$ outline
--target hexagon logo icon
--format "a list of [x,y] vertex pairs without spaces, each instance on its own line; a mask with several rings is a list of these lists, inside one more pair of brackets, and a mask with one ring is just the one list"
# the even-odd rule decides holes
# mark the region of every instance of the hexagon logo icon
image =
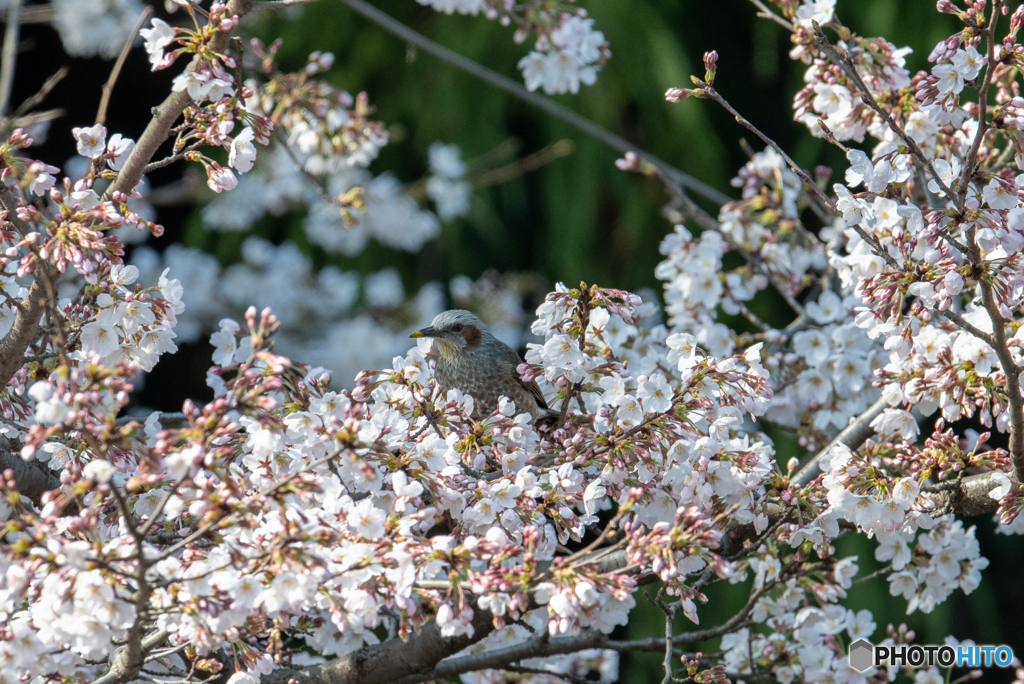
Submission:
[[859,639],[850,645],[848,654],[850,667],[859,672],[863,672],[874,665],[874,647],[867,641],[863,639]]

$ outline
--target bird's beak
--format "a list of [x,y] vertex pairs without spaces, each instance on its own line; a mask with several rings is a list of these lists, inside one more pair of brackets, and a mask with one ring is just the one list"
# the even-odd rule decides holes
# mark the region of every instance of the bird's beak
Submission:
[[432,327],[429,326],[425,328],[414,332],[410,335],[411,338],[432,337],[436,337],[439,332]]

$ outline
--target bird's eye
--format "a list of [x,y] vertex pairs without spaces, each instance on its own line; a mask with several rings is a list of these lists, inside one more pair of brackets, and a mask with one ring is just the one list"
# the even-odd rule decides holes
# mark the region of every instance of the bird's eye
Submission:
[[456,324],[452,327],[453,331],[458,333],[462,331],[464,327],[462,324]]

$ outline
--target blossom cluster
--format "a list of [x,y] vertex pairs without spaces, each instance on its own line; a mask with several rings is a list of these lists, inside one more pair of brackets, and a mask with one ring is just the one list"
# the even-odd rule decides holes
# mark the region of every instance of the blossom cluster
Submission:
[[[0,483],[0,677],[94,679],[123,662],[134,644],[149,669],[195,682],[234,666],[231,684],[247,684],[279,668],[309,666],[431,629],[468,645],[448,665],[546,636],[595,639],[573,653],[541,661],[517,658],[529,683],[556,675],[614,681],[618,652],[592,645],[629,621],[640,577],[662,581],[655,606],[699,624],[709,581],[750,582],[749,605],[721,631],[721,655],[683,657],[683,668],[702,681],[723,682],[727,673],[802,682],[892,680],[897,670],[854,672],[845,656],[850,642],[877,637],[875,616],[844,606],[859,571],[856,557],[836,558],[833,540],[856,532],[875,538],[889,593],[913,611],[931,612],[955,591],[973,592],[987,564],[972,527],[954,517],[969,481],[986,485],[972,505],[998,514],[1000,533],[1021,532],[1021,394],[1024,213],[1015,72],[1020,10],[1005,37],[977,36],[979,4],[958,17],[966,26],[933,50],[931,73],[909,74],[903,51],[880,39],[860,38],[838,23],[831,0],[780,2],[777,6],[808,69],[795,117],[835,144],[876,138],[872,151],[845,148],[850,167],[826,195],[825,171],[805,175],[774,148],[755,154],[734,181],[741,198],[665,237],[656,276],[664,283],[665,320],[655,301],[622,290],[558,284],[540,305],[525,337],[521,291],[510,277],[457,278],[448,285],[452,302],[488,313],[496,331],[526,351],[518,379],[536,383],[552,413],[538,422],[507,398],[480,417],[474,397],[437,381],[430,339],[411,347],[406,335],[446,306],[443,287],[429,283],[408,299],[398,271],[387,268],[363,277],[332,266],[317,271],[296,245],[248,237],[241,262],[221,270],[212,256],[182,247],[136,250],[128,266],[116,230],[161,230],[128,203],[143,198],[135,177],[119,191],[136,144],[98,124],[73,130],[86,172],[58,181],[59,169],[23,156],[32,141],[19,130],[0,146],[4,204],[0,326],[44,322],[0,398],[4,439],[21,459],[44,461],[55,482],[47,494],[23,495],[9,472]],[[315,52],[298,74],[274,67],[275,46],[253,45],[265,78],[242,80],[224,41],[239,19],[214,2],[206,26],[186,31],[155,19],[143,35],[153,69],[167,68],[183,53],[196,56],[173,86],[189,98],[173,155],[203,164],[216,199],[203,216],[233,230],[296,201],[308,204],[307,236],[326,251],[357,255],[369,237],[413,253],[439,231],[439,220],[413,198],[421,190],[444,221],[466,213],[472,181],[456,147],[436,145],[420,190],[364,170],[388,138],[363,95],[353,97],[319,79],[333,58]],[[120,417],[136,377],[182,341],[195,341],[213,329],[212,402],[186,402],[180,416]],[[524,71],[535,87],[572,91],[607,54],[602,37],[578,11],[527,18],[539,46]],[[770,288],[793,309],[793,322],[778,330],[757,317],[755,295]],[[767,430],[794,431],[817,456],[783,462]],[[708,53],[705,80],[669,96],[715,99],[716,54]],[[994,92],[1001,128],[960,94],[974,86]],[[434,7],[513,20],[505,5],[434,3]],[[850,61],[834,60],[816,25],[836,30]],[[953,423],[974,416],[993,433],[970,434]],[[500,669],[465,674],[469,682],[503,681]],[[909,643],[913,633],[887,628],[883,643]],[[941,680],[936,669],[905,669],[918,682]],[[255,152],[272,134],[281,138],[270,155]],[[228,154],[226,167],[209,156],[217,146]],[[573,67],[546,70],[552,54]],[[988,443],[1009,432],[1009,450]]]
[[[52,397],[64,397],[77,385],[73,410],[46,418],[51,436],[73,452],[62,465],[87,492],[80,514],[55,519],[62,500],[53,498],[41,513],[19,512],[33,533],[15,535],[29,544],[8,554],[5,583],[10,617],[34,647],[18,664],[21,672],[78,671],[112,652],[115,631],[138,617],[128,596],[139,588],[131,578],[145,572],[151,593],[146,600],[155,625],[204,652],[229,644],[254,669],[260,658],[246,646],[257,623],[293,626],[322,655],[345,653],[377,639],[371,630],[391,619],[401,633],[434,618],[445,635],[473,634],[475,610],[486,609],[498,626],[535,603],[547,607],[547,628],[556,635],[589,626],[606,632],[624,623],[632,605],[632,575],[598,573],[589,560],[559,556],[557,545],[582,538],[589,513],[619,500],[631,562],[652,568],[686,595],[685,577],[706,567],[719,534],[696,511],[728,501],[750,508],[734,481],[759,482],[770,453],[765,446],[728,436],[735,411],[715,419],[714,402],[756,401],[764,386],[754,371],[738,372],[736,359],[682,359],[685,371],[662,397],[657,381],[638,380],[648,429],[619,434],[627,450],[597,446],[586,423],[544,437],[507,401],[486,421],[488,437],[481,439],[471,418],[472,398],[437,386],[422,347],[396,358],[392,369],[364,375],[352,395],[331,391],[326,371],[301,366],[268,351],[268,341],[280,324],[273,316],[249,311],[247,338],[236,339],[240,326],[226,320],[216,335],[218,398],[202,409],[186,406],[189,427],[162,431],[158,417],[121,433],[120,447],[98,454],[63,431],[72,420],[88,429],[105,424],[120,406],[102,388],[118,389],[88,368],[31,389],[40,423]],[[557,314],[573,309],[578,290],[554,294],[542,313],[552,341],[571,339],[585,350],[579,366],[604,374],[602,329],[566,324]],[[632,321],[633,296],[591,288],[583,292],[593,311]],[[693,476],[673,487],[652,476],[666,458],[693,460]],[[96,516],[102,547],[75,541],[82,516]],[[557,380],[579,377],[562,357],[537,368]],[[37,534],[65,540],[41,557],[30,549]],[[211,515],[221,521],[218,544],[185,542],[202,539]],[[553,563],[552,570],[523,583],[521,574],[539,562]],[[45,435],[34,427],[25,434],[26,450],[44,446]],[[589,443],[587,451],[565,459],[558,454]],[[87,569],[96,565],[119,569],[110,575]],[[688,455],[686,445],[695,439],[705,447]],[[450,529],[443,535],[423,536],[440,524]],[[672,443],[675,456],[666,456],[656,445]],[[475,608],[464,599],[467,589],[479,598]],[[27,601],[31,610],[19,613],[14,602]],[[635,334],[612,347],[623,352]],[[84,616],[55,624],[56,615]],[[218,510],[210,509],[211,495],[223,501]],[[251,505],[276,500],[274,507]]]
[[489,0],[417,0],[420,4],[429,6],[440,12],[473,15],[483,13],[490,19],[497,19],[505,26],[516,23],[515,41],[520,44],[531,35],[536,35],[534,49],[520,60],[518,66],[530,91],[542,88],[547,94],[566,93],[578,93],[580,84],[593,85],[596,81],[598,71],[611,56],[609,45],[602,32],[593,28],[594,20],[586,17],[586,11],[570,3],[560,0],[537,9]]

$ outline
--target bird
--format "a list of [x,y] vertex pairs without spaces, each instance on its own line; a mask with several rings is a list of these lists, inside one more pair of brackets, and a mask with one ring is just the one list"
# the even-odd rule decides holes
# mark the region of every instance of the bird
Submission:
[[500,397],[504,396],[513,401],[519,413],[528,412],[534,420],[546,417],[552,413],[536,381],[523,382],[517,368],[523,361],[517,352],[495,337],[484,323],[470,311],[453,309],[442,312],[433,319],[431,325],[410,334],[412,338],[433,337],[440,353],[435,370],[435,377],[446,390],[457,389],[474,397],[473,419],[481,419],[491,414],[498,406]]

